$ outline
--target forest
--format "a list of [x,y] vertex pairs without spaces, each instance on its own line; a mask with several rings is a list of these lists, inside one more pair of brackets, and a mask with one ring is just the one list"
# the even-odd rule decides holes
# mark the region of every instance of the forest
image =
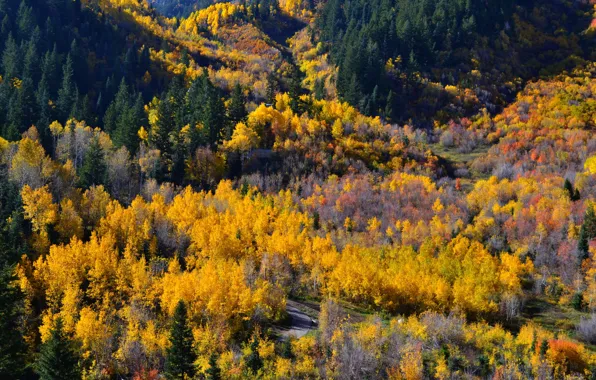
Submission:
[[80,380],[237,379],[594,379],[596,373],[596,2],[571,0],[153,0],[0,0],[0,379]]

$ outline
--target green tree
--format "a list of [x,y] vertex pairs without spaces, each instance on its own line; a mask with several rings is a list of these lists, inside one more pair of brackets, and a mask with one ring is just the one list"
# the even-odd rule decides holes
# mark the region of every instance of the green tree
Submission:
[[5,80],[10,80],[15,77],[19,75],[21,64],[20,62],[21,60],[19,48],[15,40],[11,34],[9,34],[7,39],[5,45],[4,51],[2,57],[2,64],[4,71],[4,76]]
[[207,88],[206,92],[208,95],[207,103],[204,109],[203,124],[204,128],[208,131],[208,142],[213,150],[217,149],[217,144],[221,141],[223,132],[225,125],[225,106],[218,89],[214,87],[211,82],[207,82]]
[[315,98],[318,100],[325,99],[326,95],[325,94],[325,79],[317,79],[315,83],[314,92]]
[[62,320],[59,318],[55,323],[50,333],[50,337],[41,347],[40,354],[35,367],[37,373],[41,380],[53,380],[76,379],[80,379],[81,375],[78,363],[78,356],[71,341],[64,332]]
[[294,64],[290,77],[289,90],[288,94],[290,98],[290,107],[294,113],[300,114],[302,110],[302,106],[300,98],[302,94],[301,78],[301,74],[298,68]]
[[575,189],[572,183],[567,179],[565,179],[564,186],[564,188],[568,194],[570,200],[575,201],[579,200],[581,198],[580,195],[579,190]]
[[189,379],[195,375],[195,367],[194,363],[197,357],[193,347],[193,338],[192,331],[187,320],[187,310],[184,302],[180,300],[177,305],[174,313],[172,325],[170,331],[170,345],[167,351],[165,370],[166,378],[171,379],[184,379],[186,375]]
[[230,105],[228,111],[228,118],[230,122],[230,126],[226,132],[225,138],[230,139],[234,126],[240,122],[245,120],[247,116],[246,105],[246,100],[241,86],[237,83],[234,88],[231,98]]
[[107,168],[103,151],[98,138],[93,138],[89,147],[83,159],[83,162],[79,172],[80,181],[82,186],[87,188],[96,185],[102,185],[106,183],[107,173]]
[[130,96],[126,82],[124,78],[123,78],[119,86],[118,91],[114,99],[107,109],[103,118],[104,128],[108,133],[114,133],[119,127],[119,123],[128,110],[130,105]]
[[221,379],[221,371],[218,366],[217,363],[217,355],[214,353],[210,356],[209,361],[209,368],[205,371],[206,377],[207,380],[217,380]]
[[384,116],[386,120],[391,121],[393,118],[394,111],[393,109],[394,95],[393,91],[390,91],[387,98],[384,112]]
[[251,352],[246,358],[245,360],[247,368],[251,370],[254,375],[263,367],[263,362],[258,351],[259,341],[255,334],[251,343],[250,348]]
[[7,379],[18,378],[22,375],[25,368],[24,354],[26,349],[18,324],[20,313],[20,306],[22,299],[22,295],[19,289],[14,286],[15,277],[11,266],[7,266],[0,269],[0,378]]
[[62,85],[58,92],[57,106],[60,118],[64,121],[69,117],[76,100],[76,86],[74,82],[74,75],[72,59],[70,55],[68,55],[63,70],[63,74]]
[[275,96],[277,92],[277,81],[273,73],[270,73],[267,78],[266,97],[266,103],[269,104],[274,104],[275,102]]
[[587,209],[585,214],[583,223],[580,229],[580,232],[578,242],[579,259],[582,261],[588,258],[589,252],[589,241],[596,237],[596,214],[592,205],[589,205]]

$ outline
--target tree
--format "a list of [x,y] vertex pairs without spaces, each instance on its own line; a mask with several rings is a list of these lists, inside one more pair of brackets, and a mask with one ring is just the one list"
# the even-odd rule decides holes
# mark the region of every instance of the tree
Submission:
[[20,290],[14,286],[14,278],[12,265],[0,269],[0,378],[10,379],[11,378],[19,378],[22,374],[25,368],[24,355],[26,348],[22,337],[18,327],[19,316],[20,312],[19,307],[22,297]]
[[210,356],[209,363],[209,367],[206,371],[206,379],[209,380],[217,380],[221,379],[221,372],[217,364],[217,357],[215,353],[214,353]]
[[584,221],[581,227],[578,242],[578,248],[580,262],[584,260],[588,257],[589,251],[589,241],[596,237],[596,214],[592,205],[589,205],[584,217]]
[[83,187],[88,188],[95,185],[102,185],[106,183],[107,167],[105,161],[103,150],[97,137],[93,138],[89,147],[83,159],[83,163],[79,171],[80,182]]
[[127,87],[126,82],[123,78],[119,86],[118,91],[114,99],[107,109],[103,118],[104,128],[108,133],[115,133],[115,139],[122,119],[128,110],[130,105],[130,95]]
[[578,189],[574,189],[574,187],[572,183],[567,179],[565,179],[564,186],[564,188],[567,192],[569,197],[571,201],[576,201],[580,199],[580,194]]
[[122,110],[116,122],[116,128],[113,135],[113,142],[116,147],[125,146],[132,155],[134,155],[138,147],[139,141],[138,130],[145,122],[146,116],[145,116],[143,99],[139,92],[134,103]]
[[204,109],[203,125],[208,132],[208,136],[209,143],[212,149],[215,150],[222,137],[222,133],[225,123],[225,106],[220,96],[218,88],[215,88],[210,82],[207,84],[208,88],[207,93],[209,94],[207,103]]
[[234,88],[231,99],[230,105],[228,111],[228,117],[230,121],[231,127],[227,132],[225,138],[226,140],[230,138],[232,134],[233,128],[240,122],[245,120],[247,115],[246,106],[246,100],[243,93],[242,87],[237,83]]
[[315,83],[314,90],[314,94],[316,99],[318,100],[325,99],[326,96],[325,91],[325,79],[317,79]]
[[301,102],[300,97],[302,93],[301,81],[301,77],[299,69],[294,65],[292,67],[292,71],[290,76],[289,91],[290,103],[290,107],[294,113],[299,114],[301,111]]
[[194,363],[197,357],[193,347],[193,338],[192,331],[187,320],[187,310],[184,302],[180,300],[177,305],[174,313],[172,325],[170,331],[170,345],[167,351],[165,370],[166,378],[171,379],[184,379],[186,375],[189,379],[195,375],[195,368]]
[[10,80],[19,74],[21,66],[20,59],[20,53],[19,48],[11,33],[9,34],[7,39],[5,45],[4,51],[2,57],[2,64],[4,71],[4,76],[5,80]]
[[275,101],[275,97],[277,90],[277,82],[275,77],[273,73],[270,73],[267,78],[266,97],[266,103],[269,104],[273,104]]
[[75,100],[76,92],[76,86],[74,82],[74,73],[72,59],[70,55],[68,55],[64,67],[62,85],[58,92],[57,107],[61,118],[64,122],[69,117],[76,99]]
[[250,346],[251,353],[246,357],[246,366],[251,370],[254,375],[263,367],[263,362],[258,351],[259,341],[256,335],[255,335]]
[[393,108],[394,95],[393,91],[390,91],[387,98],[386,103],[384,114],[386,120],[390,121],[392,120],[394,111]]
[[41,380],[81,379],[81,375],[78,363],[78,356],[70,340],[66,335],[63,329],[63,323],[61,317],[55,321],[55,323],[50,333],[50,338],[41,346],[40,354],[35,366],[35,369]]

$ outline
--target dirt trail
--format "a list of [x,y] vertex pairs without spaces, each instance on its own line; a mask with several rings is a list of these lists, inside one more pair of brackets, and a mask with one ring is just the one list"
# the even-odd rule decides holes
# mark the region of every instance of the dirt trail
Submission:
[[317,329],[318,325],[318,311],[305,304],[290,300],[288,300],[287,303],[286,310],[288,314],[288,323],[284,325],[279,325],[275,327],[275,329],[282,339],[286,339],[290,337],[301,338],[311,331]]

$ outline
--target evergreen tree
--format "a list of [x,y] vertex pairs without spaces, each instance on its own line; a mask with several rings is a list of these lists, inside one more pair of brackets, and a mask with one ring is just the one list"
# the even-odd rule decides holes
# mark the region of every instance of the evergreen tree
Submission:
[[119,121],[117,130],[114,136],[114,142],[116,146],[120,146],[124,145],[133,156],[136,153],[139,143],[138,131],[141,126],[146,124],[146,116],[144,110],[144,102],[141,94],[139,93],[136,97],[134,104],[124,113],[122,119]]
[[540,347],[540,357],[543,358],[544,358],[548,350],[549,346],[548,341],[545,339],[544,338],[541,342]]
[[325,80],[323,79],[317,79],[315,83],[314,92],[315,98],[318,100],[325,99],[326,95],[325,94]]
[[269,104],[274,104],[275,102],[275,96],[277,92],[277,82],[275,76],[271,73],[270,73],[267,78],[266,97],[266,103]]
[[29,38],[35,25],[35,19],[34,21],[33,11],[31,7],[27,6],[25,0],[20,3],[17,13],[17,25],[18,35],[21,40]]
[[161,156],[164,163],[166,168],[171,163],[172,153],[173,152],[171,138],[172,133],[175,131],[175,105],[172,100],[172,99],[166,96],[160,102],[158,108],[158,118],[156,126],[151,130],[150,140],[154,147],[160,150]]
[[18,324],[22,295],[19,289],[14,286],[15,276],[14,278],[12,266],[3,266],[0,270],[0,378],[7,379],[18,378],[22,375],[25,368],[24,353],[26,349],[23,338],[20,333]]
[[581,227],[578,242],[578,248],[580,262],[584,260],[589,257],[589,241],[596,238],[596,214],[592,205],[589,205],[587,209],[585,214],[583,223]]
[[384,113],[385,119],[389,121],[392,121],[394,112],[393,109],[394,95],[393,91],[390,91],[387,98]]
[[204,109],[203,124],[204,128],[208,131],[208,142],[213,150],[217,149],[217,144],[221,141],[225,123],[225,106],[218,89],[214,87],[210,80],[206,85],[207,87],[206,92],[208,95],[207,103]]
[[217,364],[217,357],[215,353],[210,356],[209,363],[209,367],[206,371],[206,379],[209,380],[217,380],[221,379],[221,372]]
[[39,357],[36,366],[36,371],[41,380],[48,380],[81,379],[80,370],[78,364],[78,358],[72,343],[66,335],[63,329],[63,320],[59,318],[56,322],[50,333],[49,339],[42,345]]
[[237,83],[234,88],[231,99],[230,105],[228,111],[228,118],[230,122],[230,127],[226,132],[225,138],[230,139],[234,126],[240,122],[245,120],[247,116],[246,105],[246,100],[243,93],[242,87]]
[[199,147],[207,144],[207,136],[204,128],[197,128],[197,125],[202,125],[203,123],[204,106],[207,102],[204,90],[206,88],[205,81],[208,81],[207,73],[203,71],[203,74],[196,78],[191,84],[186,94],[184,107],[185,109],[185,124],[191,125],[190,134],[190,151],[193,152]]
[[170,331],[170,345],[167,351],[165,370],[166,379],[184,379],[185,377],[192,378],[195,373],[195,368],[194,363],[197,357],[193,347],[193,337],[192,332],[187,320],[187,310],[184,302],[182,300],[178,302],[174,313],[173,322]]
[[251,343],[250,348],[251,352],[246,358],[246,366],[251,370],[254,375],[262,368],[263,364],[262,359],[258,351],[259,342],[257,336],[255,335]]
[[121,126],[122,120],[129,109],[130,103],[130,95],[124,77],[119,85],[118,90],[114,99],[106,111],[103,120],[105,131],[109,133],[116,133]]
[[76,86],[74,82],[74,75],[72,59],[70,55],[68,55],[64,66],[63,73],[62,85],[58,93],[57,106],[60,118],[64,121],[69,118],[71,112],[76,100]]
[[579,200],[581,197],[578,189],[575,189],[571,182],[567,179],[565,179],[564,186],[564,188],[568,194],[570,200],[575,201]]
[[92,139],[90,146],[85,154],[82,165],[79,171],[80,182],[82,186],[87,188],[96,185],[103,185],[106,183],[107,173],[107,167],[105,161],[103,150],[97,137]]
[[302,93],[301,81],[301,77],[299,69],[294,65],[291,73],[289,86],[289,90],[288,94],[290,98],[290,107],[294,113],[300,114],[302,110],[300,97]]
[[10,80],[13,78],[18,76],[20,71],[21,66],[21,62],[20,50],[17,44],[12,35],[9,33],[5,46],[2,57],[2,64],[4,71],[4,76],[5,80]]
[[38,47],[40,39],[40,32],[38,27],[36,27],[27,45],[27,49],[25,53],[23,65],[23,77],[31,79],[33,82],[37,82],[39,79],[41,71],[40,60],[38,53]]

